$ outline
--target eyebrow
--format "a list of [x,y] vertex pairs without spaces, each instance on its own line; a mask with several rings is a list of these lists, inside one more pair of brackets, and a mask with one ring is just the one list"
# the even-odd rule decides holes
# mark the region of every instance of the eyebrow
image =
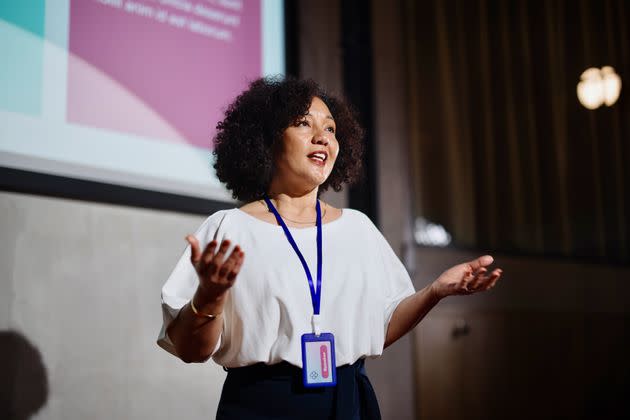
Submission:
[[[333,117],[330,115],[328,115],[324,118],[330,119],[334,121],[335,121]],[[309,116],[313,116],[312,113],[309,112],[308,111],[306,115]]]

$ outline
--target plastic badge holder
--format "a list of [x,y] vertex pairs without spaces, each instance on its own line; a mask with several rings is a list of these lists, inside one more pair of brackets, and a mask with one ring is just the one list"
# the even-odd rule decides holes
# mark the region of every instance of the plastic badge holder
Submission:
[[302,334],[303,385],[308,388],[336,386],[336,367],[334,341],[334,336],[330,333],[321,333],[320,335],[310,334]]

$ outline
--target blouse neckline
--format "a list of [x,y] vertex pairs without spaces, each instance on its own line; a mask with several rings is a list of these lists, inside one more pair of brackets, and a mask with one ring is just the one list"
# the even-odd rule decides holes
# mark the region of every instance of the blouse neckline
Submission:
[[[279,224],[267,222],[256,217],[238,208],[234,208],[238,214],[244,215],[246,218],[251,220],[251,221],[261,225],[266,225],[273,228],[278,229],[283,229]],[[347,213],[346,209],[341,209],[342,211],[341,215],[337,218],[333,220],[328,222],[322,223],[322,228],[331,225],[333,225],[340,221],[346,217]],[[315,225],[311,226],[303,227],[297,227],[289,226],[289,230],[306,231],[316,229]]]

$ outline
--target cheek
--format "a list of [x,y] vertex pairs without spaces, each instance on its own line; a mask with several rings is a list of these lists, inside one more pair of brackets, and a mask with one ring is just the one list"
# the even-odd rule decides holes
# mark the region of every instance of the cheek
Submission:
[[278,154],[278,161],[283,162],[290,165],[295,161],[300,152],[296,146],[296,142],[289,141],[284,143],[281,148]]
[[336,162],[336,161],[339,156],[340,148],[339,144],[335,139],[335,146],[333,150],[334,150],[334,159],[333,163]]

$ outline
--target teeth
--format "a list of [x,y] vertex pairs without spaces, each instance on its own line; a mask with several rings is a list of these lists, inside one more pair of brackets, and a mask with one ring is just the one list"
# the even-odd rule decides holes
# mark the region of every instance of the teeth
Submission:
[[324,161],[326,157],[326,155],[321,153],[315,153],[310,156],[313,158],[320,159],[318,160]]

